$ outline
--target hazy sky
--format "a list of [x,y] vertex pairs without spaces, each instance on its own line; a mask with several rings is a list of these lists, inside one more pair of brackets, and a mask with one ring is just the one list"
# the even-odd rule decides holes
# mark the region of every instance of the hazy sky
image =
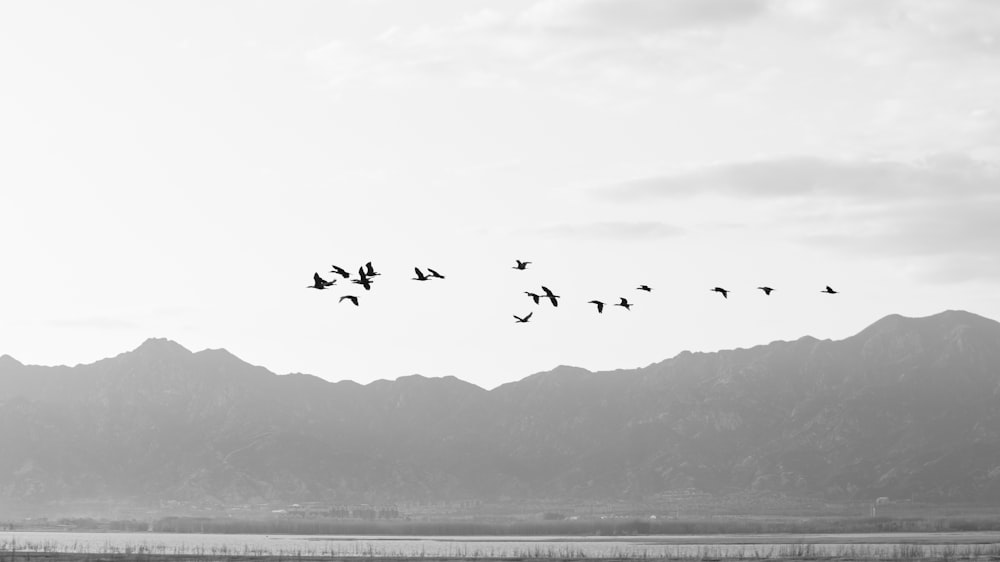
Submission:
[[[331,380],[453,375],[487,387],[566,363],[596,370],[642,366],[687,350],[712,351],[810,335],[839,340],[888,313],[920,316],[957,308],[1000,319],[1000,3],[995,0],[375,0],[332,2],[4,2],[0,11],[0,352],[34,364],[86,363],[133,348],[150,336],[171,338],[191,349],[222,348],[279,373],[306,372]],[[369,293],[354,285],[321,292],[304,288],[334,264],[353,270],[370,259],[384,274]],[[523,292],[545,284],[563,296],[559,308],[534,305]],[[427,284],[411,281],[413,266],[433,267],[449,278]],[[599,317],[587,300],[634,300],[631,312],[612,306]],[[337,302],[340,294],[360,295],[361,307]],[[526,272],[511,270],[515,257],[534,262]],[[717,285],[733,290],[728,301],[708,290]],[[515,324],[512,315],[533,312],[530,324]],[[754,288],[764,283],[778,289],[768,298]],[[651,295],[634,291],[640,282],[653,286]],[[842,294],[819,294],[827,283]]]

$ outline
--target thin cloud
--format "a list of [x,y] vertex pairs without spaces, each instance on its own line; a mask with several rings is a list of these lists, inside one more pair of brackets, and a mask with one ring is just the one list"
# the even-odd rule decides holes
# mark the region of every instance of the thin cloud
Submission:
[[682,173],[631,181],[599,189],[597,193],[626,205],[640,204],[701,205],[734,209],[753,204],[752,228],[815,249],[823,249],[848,257],[896,261],[911,268],[928,281],[947,283],[1000,279],[1000,253],[996,249],[1000,234],[1000,167],[996,162],[949,154],[908,161],[876,161],[799,157],[794,157],[716,165]]
[[648,33],[679,29],[733,24],[751,19],[766,13],[769,0],[545,0],[533,6],[522,15],[521,21],[532,27],[560,32],[591,33]]
[[840,160],[808,156],[787,157],[765,160],[730,163],[706,167],[684,173],[670,174],[631,180],[599,189],[602,196],[623,201],[641,201],[655,199],[712,195],[752,199],[835,199],[859,203],[922,199],[938,199],[992,194],[1000,178],[1000,169],[995,164],[957,155],[937,155],[910,162],[888,161]]
[[641,221],[632,222],[624,221],[597,222],[553,225],[537,229],[543,236],[577,238],[631,240],[644,239],[657,239],[678,237],[685,233],[684,229],[663,222]]

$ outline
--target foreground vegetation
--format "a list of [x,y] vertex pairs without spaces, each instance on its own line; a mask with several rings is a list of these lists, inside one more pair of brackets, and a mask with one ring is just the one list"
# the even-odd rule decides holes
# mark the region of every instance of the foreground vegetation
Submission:
[[46,543],[12,543],[0,541],[0,562],[116,562],[133,561],[156,562],[237,562],[241,561],[268,562],[286,561],[311,562],[335,560],[357,561],[377,559],[386,560],[458,561],[462,560],[549,561],[590,560],[668,560],[713,562],[758,560],[807,561],[900,561],[913,562],[932,561],[949,562],[961,560],[980,561],[1000,559],[1000,545],[924,545],[906,544],[884,545],[828,545],[823,548],[809,544],[765,545],[746,545],[740,551],[708,545],[696,549],[622,550],[614,552],[595,553],[569,546],[542,545],[532,548],[492,549],[473,549],[456,547],[453,552],[425,554],[372,548],[361,545],[350,548],[332,549],[320,546],[310,550],[268,550],[264,549],[190,546],[186,547],[139,544],[109,549],[105,552],[95,553],[65,545],[61,549]]
[[168,517],[154,522],[151,531],[171,533],[262,534],[384,536],[607,536],[749,534],[811,534],[1000,531],[1000,516],[968,518],[919,518],[859,517],[755,519],[741,518],[665,519],[614,518],[610,519],[485,521],[423,520],[366,521],[329,519],[255,519]]

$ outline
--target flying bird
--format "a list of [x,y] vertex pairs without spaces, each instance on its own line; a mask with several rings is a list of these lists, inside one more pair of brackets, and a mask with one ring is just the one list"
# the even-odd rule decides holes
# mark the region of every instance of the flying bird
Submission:
[[601,301],[595,300],[593,300],[588,302],[597,306],[597,309],[598,313],[602,313],[605,304]]
[[529,312],[526,316],[522,317],[516,316],[518,315],[513,315],[516,320],[516,323],[527,323],[531,317],[533,313],[534,312]]
[[830,294],[836,294],[839,292],[829,287],[831,286],[827,286],[826,285],[825,290],[819,292]]
[[732,291],[730,291],[719,287],[715,287],[715,288],[709,290],[720,293],[724,298],[728,298],[728,293]]
[[646,292],[650,292],[653,290],[647,285],[643,284],[638,287],[637,290],[641,290]]
[[620,303],[617,303],[613,306],[620,306],[626,309],[626,310],[630,310],[632,303],[629,303],[625,297],[620,297]]
[[418,268],[416,267],[415,266],[414,270],[417,277],[411,279],[413,280],[422,281],[426,281],[430,279]]
[[536,294],[531,292],[525,291],[525,294],[532,298],[532,299],[536,305],[539,304],[541,295]]
[[330,272],[340,275],[344,278],[349,278],[350,274],[347,271],[340,267],[335,265],[330,266],[333,268]]
[[541,287],[545,294],[544,296],[548,298],[554,307],[558,307],[558,303],[557,299],[561,296],[553,294],[551,290],[544,286]]
[[372,281],[365,273],[362,267],[359,271],[359,279],[352,280],[352,283],[362,285],[366,290],[370,290]]
[[516,266],[512,267],[514,269],[520,270],[524,270],[528,267],[526,266],[530,264],[533,262],[527,261],[516,260]]
[[370,261],[365,264],[366,269],[365,274],[368,277],[372,277],[377,276],[382,274],[375,271],[371,261]]
[[321,290],[325,289],[335,283],[336,280],[326,281],[319,276],[318,272],[314,272],[313,280],[315,284],[307,286],[307,288],[311,288]]
[[433,269],[432,269],[428,267],[428,271],[430,275],[430,277],[442,279],[445,279],[445,276],[442,275]]
[[771,293],[774,289],[768,286],[763,286],[759,287],[756,287],[761,290],[766,294],[764,295],[770,295]]
[[344,295],[346,296],[341,296],[338,302],[342,302],[346,299],[350,300],[355,306],[358,306],[358,298],[357,296],[349,295]]

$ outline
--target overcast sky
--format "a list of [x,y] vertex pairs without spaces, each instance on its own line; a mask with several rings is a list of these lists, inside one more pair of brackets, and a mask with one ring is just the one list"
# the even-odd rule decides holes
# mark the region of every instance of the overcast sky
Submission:
[[[147,337],[168,337],[191,349],[221,348],[279,373],[306,372],[331,380],[453,375],[488,388],[566,363],[596,370],[642,366],[688,350],[712,351],[801,337],[844,338],[890,312],[916,317],[959,308],[1000,320],[1000,2],[993,0],[345,0],[337,2],[5,2],[0,11],[0,352],[36,364],[83,364],[136,347]],[[331,263],[353,270],[370,259],[383,274],[369,293],[354,284],[321,291],[306,289],[315,270],[328,278]],[[522,293],[545,285],[562,295],[559,308],[534,304]],[[630,312],[613,306],[598,316],[589,299],[614,302],[623,295],[636,304]],[[448,278],[427,283],[411,281],[414,266],[435,268]],[[337,302],[341,294],[359,295],[361,307]],[[512,316],[534,311],[530,324],[515,324]],[[515,258],[533,261],[527,271],[512,270]],[[708,290],[717,285],[733,291],[728,300]],[[754,288],[765,283],[778,289],[768,298]],[[842,294],[819,294],[828,283]]]

